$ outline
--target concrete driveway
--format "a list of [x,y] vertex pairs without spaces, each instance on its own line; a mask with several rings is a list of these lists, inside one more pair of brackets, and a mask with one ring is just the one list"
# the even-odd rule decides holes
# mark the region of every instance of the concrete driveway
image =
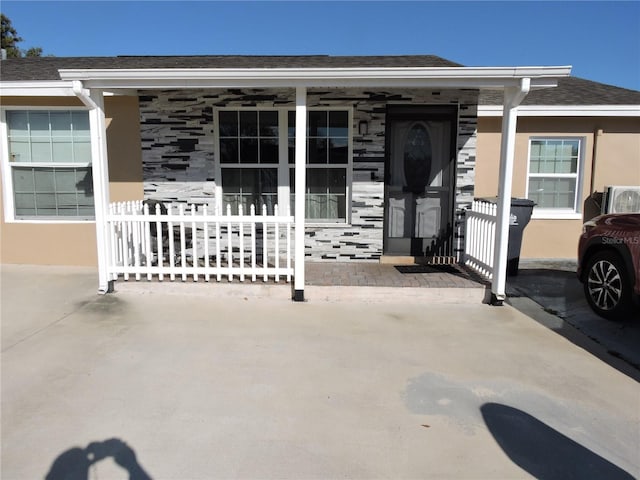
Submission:
[[[566,336],[576,343],[596,354],[600,350],[615,358],[620,359],[634,369],[636,373],[630,372],[636,379],[640,378],[640,311],[630,312],[627,318],[615,321],[606,320],[595,314],[588,305],[583,292],[583,285],[576,279],[576,261],[538,261],[526,260],[521,263],[519,275],[507,278],[507,291],[511,304],[517,308],[522,304],[522,296],[526,296],[540,305],[547,312],[557,317],[556,321],[548,322],[547,326],[557,332]],[[588,345],[588,341],[592,341],[595,345]]]
[[281,297],[257,298],[250,293],[229,295],[224,285],[211,284],[190,294],[161,285],[147,291],[124,290],[104,297],[95,294],[95,271],[83,269],[2,266],[2,479],[70,478],[207,479],[467,478],[472,479],[523,478],[631,478],[640,476],[640,387],[637,382],[510,306],[383,301],[331,302],[312,299],[301,305]]

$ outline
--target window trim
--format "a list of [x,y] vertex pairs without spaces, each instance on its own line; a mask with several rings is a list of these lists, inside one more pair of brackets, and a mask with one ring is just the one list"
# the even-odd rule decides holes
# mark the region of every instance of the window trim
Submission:
[[[12,105],[0,108],[0,171],[2,175],[3,205],[5,223],[42,224],[86,224],[95,223],[95,214],[91,217],[84,218],[57,216],[49,216],[22,218],[16,216],[15,210],[13,180],[11,163],[9,157],[9,146],[7,116],[8,111],[44,111],[48,112],[59,111],[79,111],[90,112],[86,107],[74,106],[42,106],[20,105]],[[21,166],[28,166],[36,168],[49,168],[53,167],[70,168],[80,168],[93,167],[93,158],[91,162],[66,162],[57,164],[46,162],[21,162]]]
[[[222,168],[278,168],[278,200],[279,212],[291,212],[290,198],[291,188],[289,181],[290,170],[295,168],[294,164],[290,164],[288,158],[288,112],[295,112],[295,106],[275,106],[260,105],[251,107],[239,106],[232,106],[214,107],[213,121],[215,190],[216,204],[221,210],[223,197]],[[279,162],[273,164],[255,163],[221,163],[220,154],[219,112],[224,111],[278,111],[278,128]],[[312,164],[314,168],[346,168],[346,189],[345,193],[346,205],[345,219],[330,220],[306,219],[306,226],[339,227],[351,225],[352,213],[353,153],[353,105],[333,105],[308,107],[306,111],[346,111],[348,115],[348,155],[347,162],[343,164]],[[281,209],[284,205],[286,210]]]
[[[526,179],[525,182],[525,198],[529,199],[529,184],[531,178],[575,178],[576,182],[575,189],[574,208],[545,208],[534,206],[532,214],[533,219],[582,219],[582,207],[581,203],[583,186],[583,181],[582,174],[584,166],[586,137],[581,136],[561,135],[538,135],[529,137],[527,147]],[[566,174],[557,174],[553,173],[539,174],[534,174],[530,173],[531,161],[532,142],[542,140],[560,140],[579,141],[579,149],[576,169],[576,173]]]

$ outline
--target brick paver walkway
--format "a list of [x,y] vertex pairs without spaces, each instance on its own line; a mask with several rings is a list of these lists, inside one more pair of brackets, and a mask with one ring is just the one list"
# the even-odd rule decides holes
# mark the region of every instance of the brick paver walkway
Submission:
[[374,263],[341,262],[305,262],[305,284],[313,286],[371,286],[404,287],[447,288],[476,288],[484,283],[481,278],[459,265],[429,265],[425,266],[415,265],[398,266]]

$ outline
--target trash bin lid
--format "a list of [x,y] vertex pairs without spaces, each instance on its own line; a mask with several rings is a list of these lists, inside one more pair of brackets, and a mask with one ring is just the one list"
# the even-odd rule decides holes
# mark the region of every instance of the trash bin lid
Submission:
[[535,202],[532,200],[527,199],[523,198],[512,198],[511,201],[511,206],[531,207],[535,206]]
[[494,197],[476,197],[475,200],[489,202],[487,203],[492,203],[496,204],[498,199],[498,197],[496,196]]

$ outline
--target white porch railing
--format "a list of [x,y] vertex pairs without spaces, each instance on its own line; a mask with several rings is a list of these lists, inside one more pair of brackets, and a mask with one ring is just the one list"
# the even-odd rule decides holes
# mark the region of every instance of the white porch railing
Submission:
[[126,281],[132,276],[138,281],[145,275],[148,281],[156,276],[161,282],[167,275],[172,282],[179,276],[183,282],[190,276],[195,283],[201,277],[206,281],[227,279],[231,282],[236,276],[240,281],[261,279],[279,281],[282,276],[289,283],[293,274],[291,229],[294,222],[293,216],[279,214],[278,207],[274,206],[274,214],[269,216],[265,205],[258,215],[252,205],[249,214],[244,214],[240,205],[238,215],[231,215],[231,206],[227,206],[225,215],[212,207],[180,204],[176,205],[170,204],[165,209],[156,203],[151,212],[149,206],[141,201],[111,203],[107,220],[111,247],[108,260],[109,279],[116,280],[121,274]]
[[494,268],[494,253],[497,216],[497,204],[481,200],[474,200],[471,209],[466,211],[465,245],[464,256],[464,263],[479,274],[490,280],[493,278]]

